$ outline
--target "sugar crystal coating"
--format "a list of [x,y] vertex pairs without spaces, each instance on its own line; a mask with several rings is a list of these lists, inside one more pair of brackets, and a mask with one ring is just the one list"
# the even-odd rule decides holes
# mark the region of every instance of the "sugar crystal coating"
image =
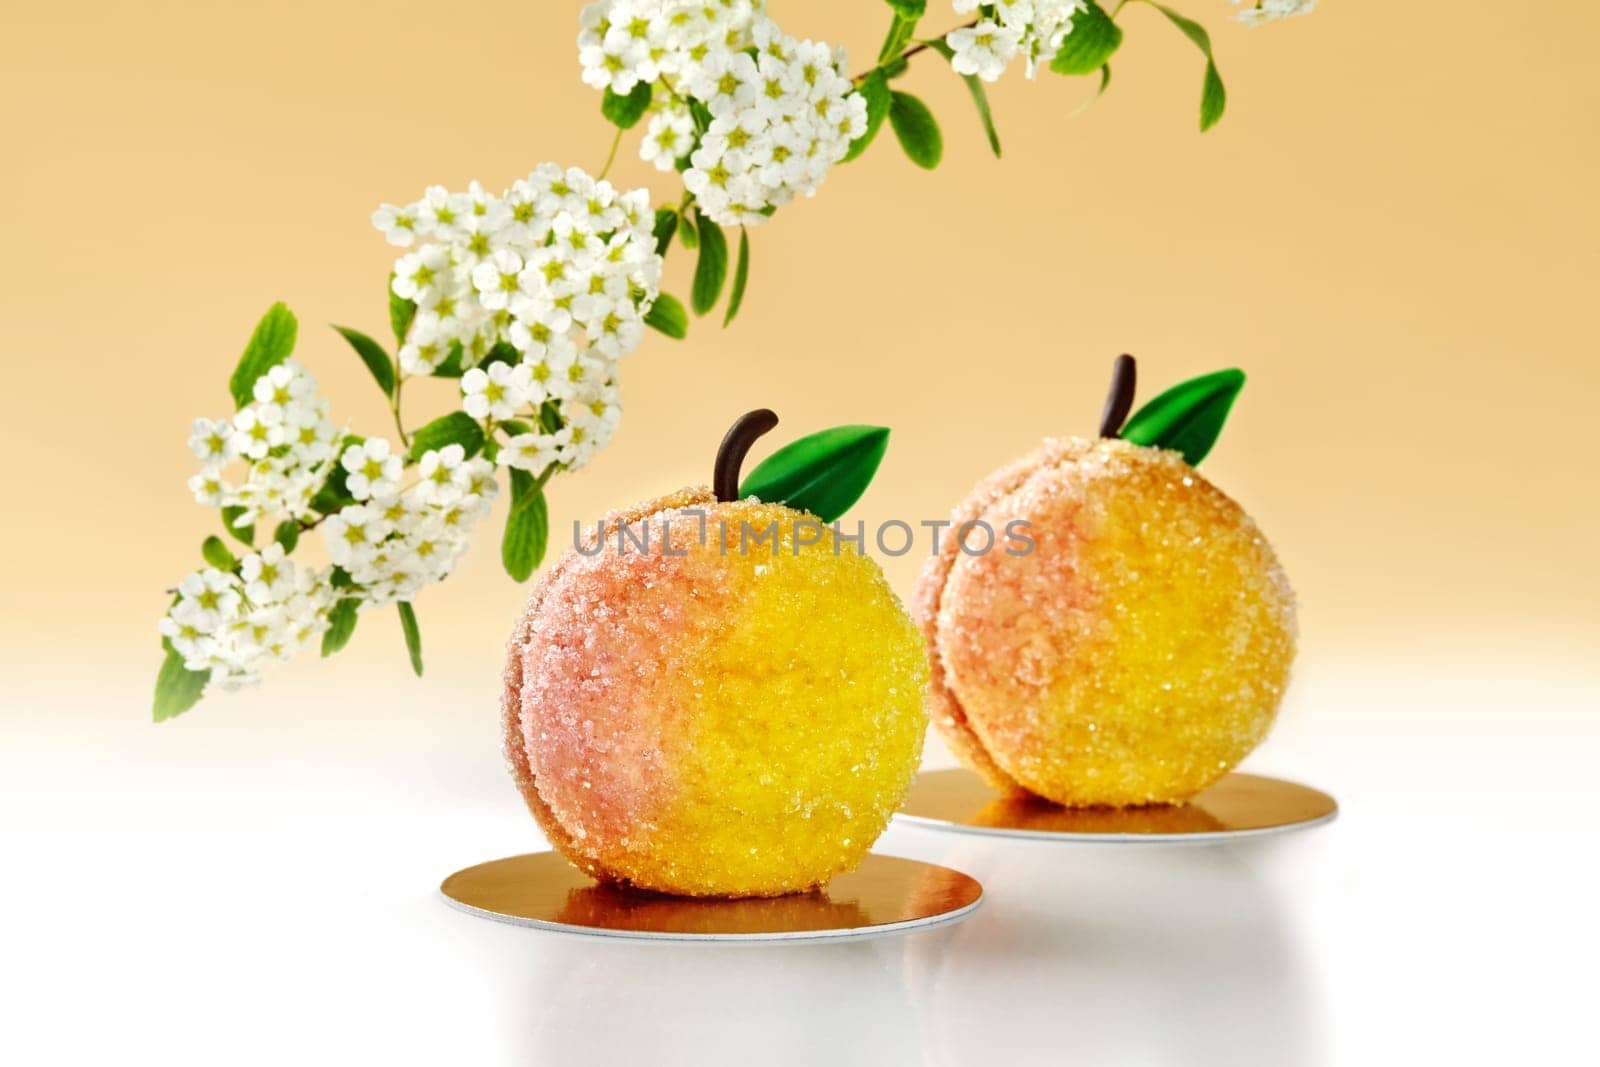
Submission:
[[857,865],[901,801],[917,764],[926,723],[926,663],[918,633],[875,564],[798,511],[752,501],[717,503],[704,490],[687,490],[607,518],[605,541],[567,552],[535,588],[508,650],[505,709],[507,755],[524,798],[557,849],[597,878],[663,892],[707,896],[767,896],[812,888]]
[[957,755],[1003,791],[1024,790],[1070,806],[1121,806],[1185,800],[1225,775],[1266,736],[1282,697],[1294,651],[1293,595],[1268,543],[1243,510],[1173,453],[1111,440],[1056,439],[984,481],[954,513],[955,525],[980,519],[999,531],[1015,519],[1031,523],[1032,552],[966,554],[954,539],[923,569],[916,606],[932,660],[935,721]]

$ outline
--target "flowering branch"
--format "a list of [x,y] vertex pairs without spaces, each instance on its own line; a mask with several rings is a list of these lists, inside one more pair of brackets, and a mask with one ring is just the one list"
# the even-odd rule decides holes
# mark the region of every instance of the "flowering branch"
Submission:
[[[501,543],[503,568],[518,582],[531,576],[548,548],[547,486],[556,474],[578,470],[609,441],[620,417],[619,366],[650,327],[677,339],[721,303],[726,326],[743,306],[750,272],[750,232],[797,199],[814,196],[832,166],[861,156],[887,121],[911,162],[930,170],[943,159],[943,133],[925,102],[891,86],[918,53],[937,50],[966,82],[994,154],[1001,148],[985,89],[1020,57],[1030,78],[1043,69],[1065,76],[1099,75],[1102,92],[1124,33],[1111,13],[1092,0],[952,0],[953,13],[971,18],[936,38],[916,39],[927,0],[889,0],[891,24],[875,66],[851,78],[841,49],[784,34],[758,0],[598,0],[582,10],[579,55],[583,81],[603,91],[601,112],[616,130],[599,177],[547,163],[496,196],[474,183],[463,193],[432,186],[413,204],[380,206],[371,221],[399,251],[388,285],[393,351],[357,329],[336,327],[384,393],[399,443],[337,427],[310,371],[294,359],[298,320],[280,303],[263,316],[229,380],[233,414],[194,421],[190,442],[201,468],[188,482],[197,502],[218,510],[223,535],[204,538],[201,567],[182,578],[159,624],[164,654],[153,701],[157,721],[185,712],[215,683],[227,689],[256,682],[266,664],[318,644],[326,657],[349,643],[361,612],[394,603],[414,671],[422,671],[421,633],[413,601],[424,588],[449,576],[506,478],[511,498]],[[643,123],[640,157],[683,182],[677,202],[651,210],[648,191],[621,192],[605,180],[627,131]],[[458,381],[461,406],[409,432],[402,416],[403,384],[418,375]],[[1220,119],[1226,99],[1204,28],[1152,0],[1141,0],[1160,10],[1205,56],[1200,128]],[[663,260],[675,243],[697,255],[688,305],[659,289]],[[1239,16],[1254,23],[1307,11],[1315,0],[1255,0]],[[319,531],[324,560],[306,560],[310,532]],[[740,228],[735,251],[723,229]]]

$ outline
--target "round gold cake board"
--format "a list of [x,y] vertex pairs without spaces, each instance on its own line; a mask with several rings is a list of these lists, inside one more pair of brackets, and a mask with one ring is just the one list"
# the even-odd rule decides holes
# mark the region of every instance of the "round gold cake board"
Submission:
[[973,834],[1069,842],[1193,844],[1218,843],[1303,829],[1331,821],[1337,815],[1337,804],[1330,795],[1286,780],[1234,772],[1183,805],[1156,805],[1127,808],[1065,808],[1038,797],[1001,795],[972,770],[956,769],[921,773],[913,783],[906,801],[894,818],[911,824]]
[[440,888],[448,903],[471,914],[513,924],[567,933],[628,939],[710,942],[789,942],[858,940],[929,929],[961,922],[977,908],[983,896],[981,885],[969,876],[942,867],[901,858],[869,854],[857,870],[836,877],[820,890],[772,898],[714,899],[678,897],[634,891],[597,883],[553,851],[504,858],[467,868],[447,877]]

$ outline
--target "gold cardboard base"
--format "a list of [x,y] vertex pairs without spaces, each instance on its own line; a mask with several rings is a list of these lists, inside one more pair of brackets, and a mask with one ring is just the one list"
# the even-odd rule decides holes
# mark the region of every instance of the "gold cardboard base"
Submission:
[[982,886],[969,876],[937,866],[895,857],[869,855],[856,871],[836,877],[821,890],[772,898],[726,900],[679,897],[639,892],[596,883],[555,852],[541,852],[487,862],[452,874],[439,887],[449,903],[469,913],[508,923],[561,932],[632,939],[749,942],[855,940],[928,929],[962,921],[976,909],[982,898]]
[[1184,805],[1156,805],[1132,808],[1066,808],[1034,796],[1003,796],[971,770],[957,769],[921,773],[911,786],[906,802],[894,818],[911,824],[973,834],[1098,843],[1214,843],[1307,828],[1330,821],[1338,814],[1333,797],[1311,788],[1278,779],[1242,773],[1231,773]]

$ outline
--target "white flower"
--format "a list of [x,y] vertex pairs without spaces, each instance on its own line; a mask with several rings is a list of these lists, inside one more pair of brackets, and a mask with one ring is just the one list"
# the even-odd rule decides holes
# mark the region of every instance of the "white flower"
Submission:
[[448,247],[431,243],[396,260],[392,289],[396,296],[415,302],[420,306],[430,306],[437,301],[441,292],[451,289],[453,270]]
[[233,459],[237,453],[233,439],[235,430],[230,423],[222,420],[215,421],[197,417],[192,423],[188,445],[206,467],[220,466]]
[[996,81],[1017,53],[1022,35],[1018,30],[1000,25],[986,18],[973,27],[965,27],[952,31],[946,39],[954,53],[951,60],[952,69],[963,75],[975,75],[987,82]]
[[464,447],[458,444],[452,444],[438,450],[430,450],[422,455],[419,465],[420,482],[417,487],[422,499],[430,504],[445,506],[454,502],[461,494],[455,475],[456,471],[465,461]]
[[240,562],[240,575],[244,582],[245,595],[254,603],[261,604],[280,599],[295,587],[295,569],[293,564],[285,559],[285,552],[280,544],[275,542],[258,551],[248,554]]
[[401,456],[391,454],[391,443],[385,438],[369,438],[359,444],[353,444],[344,450],[340,458],[341,465],[347,473],[346,486],[351,496],[358,500],[385,495],[396,490],[403,468]]
[[377,510],[361,504],[345,506],[337,513],[328,517],[323,524],[324,540],[330,557],[335,563],[346,568],[369,560],[390,532],[390,526]]
[[514,366],[503,363],[494,363],[488,369],[474,368],[464,374],[461,384],[464,410],[476,419],[490,418],[498,422],[510,418],[528,402],[532,384],[529,368],[521,364]]
[[517,252],[508,247],[497,251],[476,266],[471,275],[472,284],[482,305],[486,308],[497,310],[507,308],[513,299],[522,291],[520,279],[524,269],[524,261]]
[[253,406],[246,406],[235,413],[232,421],[233,433],[232,438],[240,454],[251,459],[259,459],[266,456],[269,450],[283,442],[284,436],[281,420],[274,422],[270,415]]
[[199,504],[212,507],[221,507],[226,505],[227,501],[228,488],[221,478],[214,470],[209,469],[189,478],[187,484]]
[[691,114],[685,109],[659,111],[649,120],[640,150],[640,157],[662,171],[670,172],[676,169],[677,160],[687,155],[693,146],[695,129]]
[[[998,0],[982,8],[976,0],[953,0],[953,9],[960,16],[978,10],[992,12],[993,18],[985,18],[979,26],[952,32],[948,41],[960,60],[952,64],[960,73],[974,73],[986,80],[995,80],[1018,50],[1027,57],[1026,74],[1031,78],[1057,54],[1062,42],[1071,31],[1073,16],[1087,9],[1086,0]],[[1007,35],[1015,34],[1015,42],[1010,42],[996,34],[988,44],[979,44],[973,39],[986,24],[996,26]]]
[[371,219],[373,226],[382,232],[390,244],[402,247],[408,247],[416,241],[417,211],[415,205],[403,208],[385,203],[372,213]]
[[1248,3],[1252,5],[1237,13],[1237,19],[1242,22],[1253,25],[1309,13],[1315,8],[1316,0],[1233,0],[1233,4]]
[[465,194],[453,194],[441,186],[429,186],[417,206],[417,221],[419,230],[434,238],[447,241],[457,236],[464,221],[471,216],[472,208],[471,198]]

